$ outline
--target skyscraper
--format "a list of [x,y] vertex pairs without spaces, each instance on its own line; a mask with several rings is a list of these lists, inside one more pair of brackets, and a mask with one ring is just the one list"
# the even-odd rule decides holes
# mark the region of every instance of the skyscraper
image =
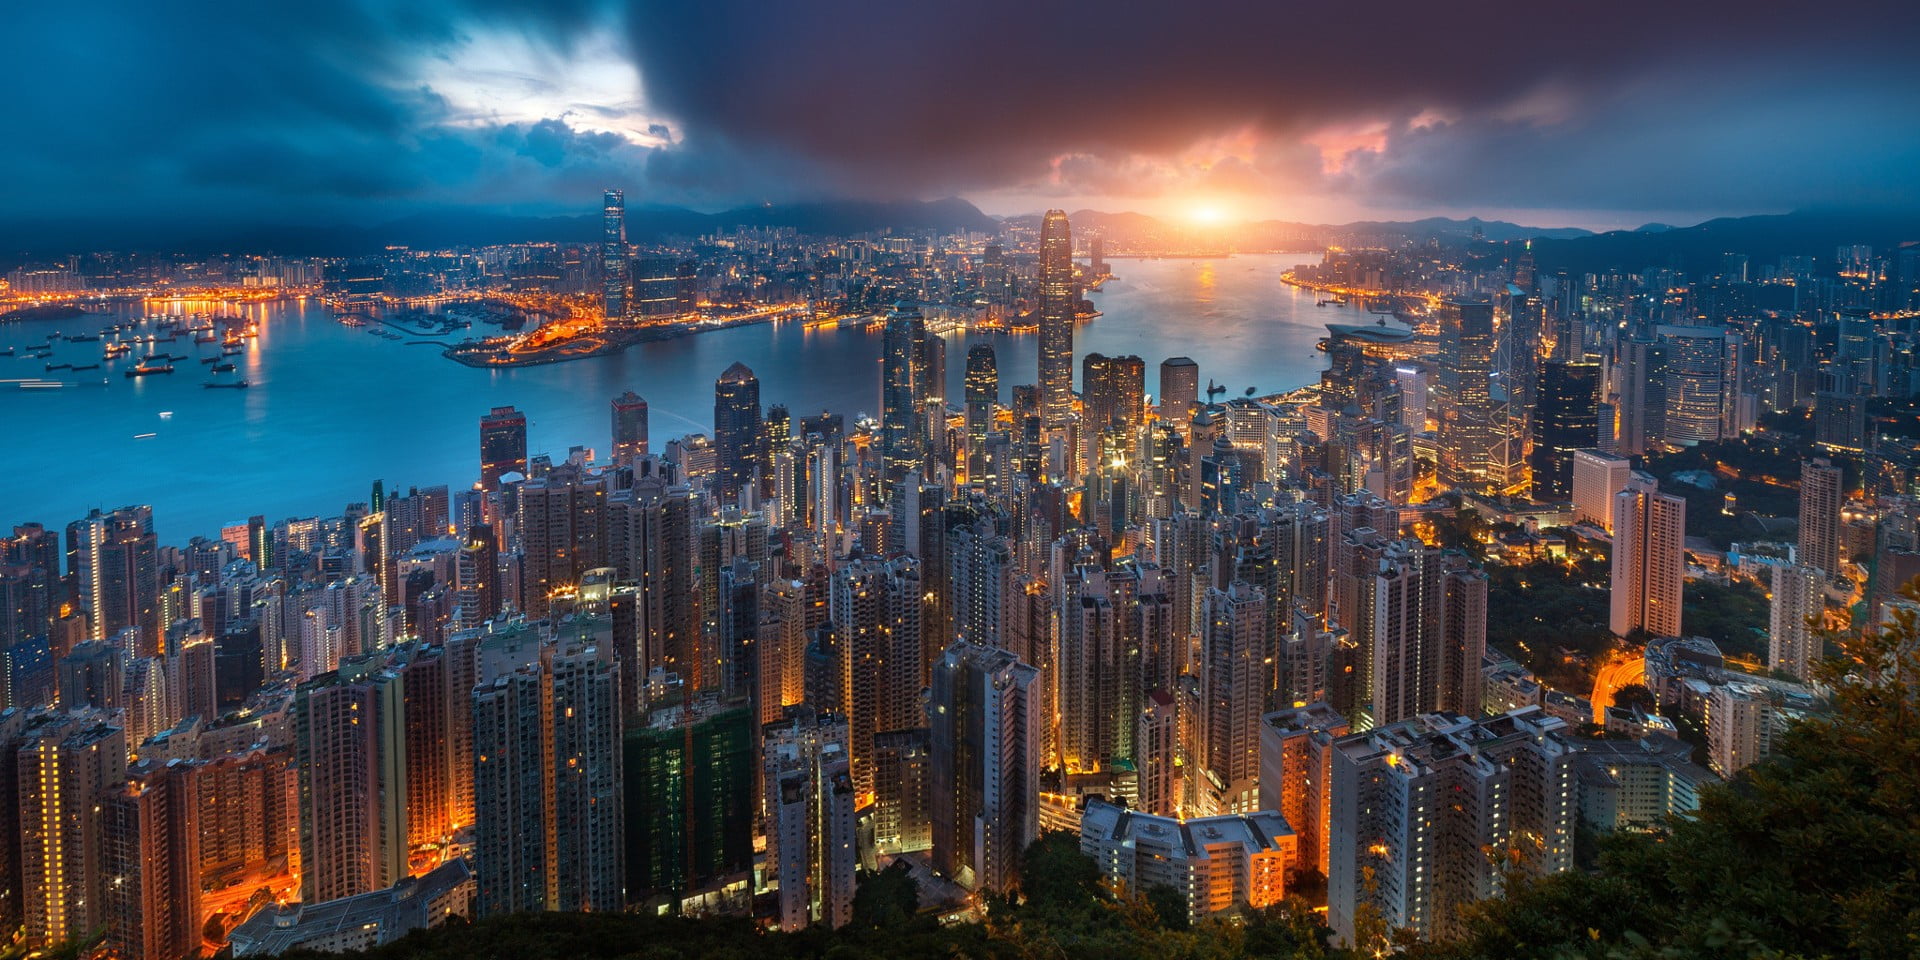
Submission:
[[1573,495],[1574,455],[1577,450],[1592,448],[1598,441],[1597,395],[1600,367],[1596,364],[1549,361],[1542,365],[1537,406],[1535,410],[1535,444],[1532,454],[1533,496],[1538,501],[1564,501]]
[[1826,458],[1817,458],[1802,462],[1799,498],[1799,526],[1797,560],[1801,564],[1818,570],[1829,577],[1840,574],[1840,515],[1843,502],[1843,469]]
[[1206,626],[1202,640],[1201,715],[1198,719],[1198,768],[1222,788],[1217,806],[1202,800],[1200,812],[1208,815],[1252,809],[1257,802],[1257,780],[1260,759],[1259,720],[1267,706],[1267,689],[1262,685],[1270,655],[1267,619],[1268,598],[1259,588],[1237,580],[1224,590],[1210,589],[1206,596]]
[[1614,496],[1613,550],[1611,560],[1611,590],[1610,629],[1620,637],[1638,629],[1656,637],[1680,637],[1685,566],[1684,551],[1686,499],[1659,491],[1655,478],[1635,471],[1624,489]]
[[1594,449],[1582,449],[1574,451],[1571,488],[1574,522],[1594,524],[1610,534],[1613,530],[1613,497],[1626,487],[1632,468],[1631,459]]
[[982,342],[969,347],[965,375],[965,408],[968,442],[966,465],[969,481],[981,481],[986,467],[985,451],[987,434],[991,431],[999,387],[995,352],[991,344]]
[[1180,429],[1184,429],[1190,420],[1192,408],[1199,402],[1199,370],[1196,362],[1186,357],[1174,357],[1164,360],[1160,367],[1159,380],[1159,400],[1158,413],[1161,418],[1170,421]]
[[1448,300],[1438,308],[1440,333],[1439,377],[1436,387],[1439,408],[1440,482],[1452,486],[1474,489],[1486,486],[1496,433],[1490,389],[1494,348],[1493,309],[1489,302]]
[[615,465],[626,465],[635,459],[649,455],[649,418],[647,401],[631,391],[627,391],[612,401],[612,457]]
[[1043,219],[1040,244],[1038,308],[1040,337],[1038,380],[1042,421],[1048,428],[1066,423],[1073,413],[1073,327],[1075,314],[1071,231],[1066,212],[1057,210],[1047,210]]
[[605,315],[610,322],[620,322],[628,313],[628,266],[626,236],[624,217],[624,196],[622,191],[607,190],[603,199],[603,231],[601,257],[604,288]]
[[760,465],[761,406],[759,381],[752,371],[742,363],[735,362],[715,381],[715,429],[714,443],[719,455],[715,479],[720,501],[724,503],[737,503],[742,493],[755,481]]
[[527,421],[525,415],[511,406],[497,406],[480,419],[480,489],[491,491],[497,487],[501,476],[509,472],[528,473]]
[[837,928],[850,922],[858,862],[858,845],[855,833],[855,794],[850,774],[845,720],[801,704],[787,709],[785,717],[764,727],[763,754],[764,805],[769,872],[779,879],[778,921],[782,930],[792,932],[817,921]]
[[1020,855],[1038,835],[1038,777],[1041,766],[1042,723],[1039,671],[1006,651],[959,641],[948,648],[933,672],[928,716],[932,732],[932,858],[935,870],[969,890],[1003,891],[1016,882]]
[[299,775],[301,899],[311,904],[386,888],[408,874],[405,790],[405,694],[397,674],[386,671],[379,657],[358,657],[298,688],[293,704],[295,749]]
[[49,714],[31,721],[9,762],[16,765],[19,881],[23,895],[25,945],[44,951],[106,925],[103,805],[125,777],[127,748],[123,731],[94,713]]
[[137,628],[142,647],[135,654],[148,657],[159,651],[161,625],[156,604],[160,591],[157,545],[150,506],[131,506],[105,513],[97,509],[67,526],[68,571],[71,595],[87,616],[89,639],[110,640],[127,627]]
[[1824,610],[1824,590],[1826,579],[1818,569],[1799,564],[1773,566],[1769,615],[1769,669],[1789,674],[1804,682],[1811,680],[1811,668],[1822,659],[1822,640],[1815,626],[1809,624],[1809,618],[1818,618]]
[[884,327],[881,373],[881,453],[888,480],[895,484],[909,472],[924,469],[926,456],[926,432],[921,421],[921,401],[930,389],[929,335],[922,315],[909,304],[896,304]]

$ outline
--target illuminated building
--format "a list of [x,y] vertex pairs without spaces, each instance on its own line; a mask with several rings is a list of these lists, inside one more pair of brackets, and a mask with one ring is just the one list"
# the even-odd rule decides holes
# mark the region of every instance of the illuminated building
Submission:
[[1673,445],[1689,445],[1720,440],[1728,391],[1726,381],[1729,346],[1729,332],[1721,328],[1664,326],[1658,327],[1658,335],[1665,348],[1663,441]]
[[1657,637],[1680,636],[1685,566],[1684,546],[1686,502],[1681,496],[1659,493],[1657,480],[1637,470],[1614,499],[1613,543],[1611,561],[1610,630],[1622,638],[1637,629]]
[[1631,741],[1614,739],[1577,741],[1579,752],[1576,766],[1581,822],[1590,829],[1604,833],[1620,830],[1654,831],[1667,829],[1670,818],[1688,816],[1698,809],[1700,788],[1719,779],[1711,772],[1691,761],[1692,745],[1669,736],[1653,734]]
[[490,491],[497,488],[501,477],[508,473],[527,474],[528,467],[527,421],[524,415],[511,406],[498,406],[480,419],[480,483],[482,489]]
[[231,932],[230,939],[234,957],[271,957],[294,951],[339,953],[371,949],[397,941],[412,931],[439,926],[450,918],[470,916],[475,884],[471,871],[464,859],[455,858],[419,877],[404,877],[392,887],[326,903],[268,904]]
[[1082,384],[1084,414],[1081,420],[1091,446],[1103,432],[1116,430],[1128,438],[1127,449],[1131,453],[1133,435],[1143,425],[1145,416],[1144,363],[1138,356],[1108,356],[1098,353],[1089,353],[1083,357]]
[[608,565],[606,534],[608,514],[606,484],[604,478],[581,476],[576,469],[566,467],[543,478],[526,480],[519,485],[516,498],[523,559],[523,609],[532,618],[546,617],[552,595],[578,585],[585,571]]
[[1768,667],[1776,672],[1789,674],[1804,683],[1811,680],[1812,667],[1821,661],[1824,641],[1818,632],[1825,604],[1825,576],[1816,568],[1798,564],[1773,566],[1769,607],[1769,648]]
[[1066,213],[1058,209],[1045,212],[1041,229],[1039,264],[1038,320],[1040,329],[1039,366],[1037,383],[1040,393],[1040,413],[1044,427],[1052,428],[1066,423],[1073,416],[1073,329],[1075,313],[1071,230]]
[[850,774],[846,721],[805,706],[789,707],[785,718],[764,727],[762,754],[768,859],[767,871],[778,879],[778,925],[790,933],[817,921],[835,929],[850,922],[858,862],[855,812],[856,798]]
[[187,768],[156,765],[148,761],[128,770],[126,783],[111,787],[99,812],[103,836],[105,944],[110,956],[127,960],[176,960],[200,955],[201,885],[197,819],[216,813],[201,807]]
[[968,441],[966,471],[969,481],[978,485],[987,477],[986,447],[987,434],[993,429],[993,417],[999,390],[996,359],[992,345],[984,342],[969,347],[965,374],[965,407]]
[[301,899],[310,904],[366,893],[390,886],[408,873],[405,789],[405,693],[398,676],[385,670],[381,657],[365,656],[344,661],[338,669],[299,686],[293,703],[295,759],[299,772]]
[[108,921],[104,807],[109,794],[120,787],[125,777],[127,749],[122,729],[108,724],[99,714],[45,714],[29,720],[13,756],[17,789],[18,846],[25,946],[45,951],[104,927]]
[[615,466],[626,466],[636,459],[649,455],[648,412],[647,402],[632,391],[627,391],[612,401],[612,458]]
[[1191,419],[1192,412],[1199,402],[1199,370],[1196,362],[1186,357],[1173,357],[1162,361],[1159,373],[1159,398],[1158,415],[1184,429]]
[[625,858],[621,718],[618,678],[612,650],[576,641],[561,641],[542,646],[537,666],[527,665],[474,688],[472,699],[476,834],[474,855],[481,915],[529,911],[618,911],[625,907]]
[[1260,910],[1285,898],[1285,875],[1298,858],[1297,836],[1282,816],[1271,811],[1187,819],[1139,813],[1098,799],[1089,803],[1080,823],[1080,851],[1096,863],[1105,882],[1124,896],[1135,896],[1157,887],[1170,889],[1184,901],[1190,923],[1234,909]]
[[157,545],[150,506],[130,506],[106,513],[94,508],[86,518],[68,524],[66,534],[69,593],[87,616],[90,640],[109,640],[128,627],[137,628],[141,647],[132,652],[143,656],[158,652],[161,628],[155,607],[160,591]]
[[927,716],[931,727],[931,774],[932,861],[936,872],[969,890],[1005,891],[1017,883],[1020,856],[1038,835],[1038,777],[1041,766],[1040,672],[1007,652],[960,641],[950,646],[934,670]]
[[1477,719],[1446,713],[1425,714],[1397,724],[1335,739],[1332,748],[1328,859],[1328,922],[1337,940],[1354,946],[1359,907],[1369,903],[1388,930],[1406,929],[1423,937],[1446,938],[1462,932],[1461,906],[1499,894],[1511,850],[1524,871],[1539,876],[1570,869],[1577,803],[1573,788],[1574,751],[1565,739],[1565,722],[1528,708]]
[[686,312],[683,297],[680,261],[670,257],[643,257],[633,262],[629,314],[645,318],[671,317]]
[[623,191],[607,190],[603,199],[603,231],[601,247],[601,261],[604,289],[604,312],[609,321],[625,317],[629,312],[627,281],[628,277],[628,262],[624,212],[625,212]]
[[1128,563],[1109,571],[1090,564],[1073,568],[1064,578],[1058,609],[1059,656],[1048,681],[1056,687],[1060,714],[1061,748],[1068,772],[1090,772],[1114,769],[1117,764],[1131,763],[1136,757],[1135,732],[1146,686],[1145,663],[1161,656],[1173,646],[1174,618],[1166,577],[1156,565]]
[[1267,706],[1267,689],[1263,684],[1271,654],[1267,615],[1268,598],[1259,588],[1237,580],[1224,590],[1210,588],[1206,595],[1200,674],[1202,715],[1198,718],[1199,748],[1195,775],[1207,778],[1200,810],[1210,813],[1245,812],[1256,804],[1259,761],[1259,718]]
[[921,424],[921,400],[931,388],[932,373],[928,360],[930,337],[920,312],[903,303],[896,306],[887,319],[883,336],[881,372],[881,453],[888,480],[896,484],[909,473],[926,468],[927,438]]
[[1532,460],[1533,497],[1541,501],[1564,501],[1574,496],[1575,453],[1593,447],[1598,441],[1597,395],[1600,367],[1596,364],[1549,361],[1542,365],[1534,418],[1535,432]]
[[1347,721],[1326,702],[1313,702],[1264,715],[1260,724],[1259,810],[1278,811],[1298,836],[1299,867],[1326,875],[1328,867],[1327,841],[1331,806],[1331,770],[1333,742],[1351,732]]
[[924,597],[919,562],[908,555],[890,562],[871,557],[845,565],[834,574],[831,586],[830,615],[835,642],[845,648],[851,664],[844,712],[848,720],[855,783],[863,794],[872,792],[871,750],[877,733],[921,727],[924,723],[919,708]]
[[1493,306],[1488,302],[1446,301],[1437,310],[1440,328],[1440,351],[1436,389],[1439,410],[1440,476],[1442,484],[1476,490],[1489,482],[1490,461],[1498,432],[1505,424],[1494,424],[1494,403],[1490,392],[1494,347]]
[[713,442],[717,456],[715,485],[721,504],[736,504],[744,491],[757,482],[761,465],[760,436],[762,428],[759,380],[745,364],[735,362],[715,381],[714,432]]
[[1135,744],[1139,809],[1144,813],[1162,816],[1178,816],[1183,792],[1182,776],[1185,757],[1180,745],[1177,702],[1167,690],[1155,688],[1146,692],[1136,727]]
[[655,666],[682,673],[691,681],[700,634],[699,593],[693,541],[691,493],[684,487],[670,485],[657,476],[637,480],[633,489],[609,497],[609,558],[620,580],[634,583],[638,589],[635,611],[637,652],[620,651],[623,685],[629,713],[637,713],[648,704],[643,680]]
[[1713,686],[1704,711],[1710,767],[1718,774],[1729,779],[1746,767],[1764,758],[1771,752],[1774,710],[1769,689],[1757,684],[1737,681]]
[[1575,450],[1572,455],[1571,488],[1574,522],[1594,525],[1611,535],[1613,531],[1613,503],[1615,495],[1626,488],[1632,469],[1631,459],[1594,449]]
[[1618,358],[1613,368],[1615,377],[1612,393],[1615,402],[1617,421],[1613,432],[1614,452],[1624,455],[1640,455],[1657,451],[1666,434],[1666,344],[1634,338],[1620,341]]
[[1830,577],[1841,574],[1840,538],[1841,510],[1844,503],[1843,484],[1843,469],[1826,458],[1817,458],[1802,462],[1800,478],[1798,547],[1796,557],[1800,564],[1820,571]]

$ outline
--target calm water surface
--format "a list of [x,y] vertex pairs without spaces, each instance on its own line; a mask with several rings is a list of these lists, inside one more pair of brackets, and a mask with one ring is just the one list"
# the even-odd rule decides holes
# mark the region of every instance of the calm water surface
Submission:
[[[672,436],[711,429],[713,378],[737,359],[760,376],[764,404],[785,403],[796,417],[828,409],[850,415],[877,412],[880,335],[855,328],[807,332],[799,324],[759,325],[635,347],[619,355],[511,370],[476,370],[443,359],[437,347],[394,342],[339,323],[318,303],[279,303],[238,309],[260,322],[261,333],[235,361],[248,390],[203,390],[209,369],[196,359],[218,349],[181,339],[158,349],[195,357],[176,363],[175,374],[125,380],[126,359],[97,371],[43,373],[43,360],[0,356],[0,379],[65,378],[65,389],[28,390],[0,381],[0,429],[9,461],[0,476],[0,531],[21,520],[61,526],[92,508],[150,502],[162,542],[178,543],[258,512],[270,518],[335,515],[348,502],[365,499],[376,477],[395,487],[470,484],[477,473],[477,418],[493,405],[517,405],[530,419],[530,449],[562,459],[573,444],[608,450],[610,398],[630,388],[649,400],[654,449]],[[1157,391],[1157,365],[1166,356],[1188,355],[1234,396],[1250,386],[1266,394],[1315,380],[1325,358],[1313,348],[1328,323],[1354,319],[1347,310],[1316,309],[1314,295],[1281,284],[1282,271],[1318,255],[1285,254],[1214,259],[1114,261],[1116,279],[1091,296],[1103,315],[1077,328],[1074,351],[1141,355],[1148,363],[1148,391]],[[967,351],[976,338],[995,346],[1005,400],[1013,384],[1034,382],[1038,340],[1032,336],[954,335],[948,339],[949,397],[960,397]],[[89,318],[0,326],[0,348],[41,343],[49,332],[92,333],[109,320]],[[99,363],[100,343],[56,345],[52,362]],[[217,306],[191,303],[169,309],[212,312]]]

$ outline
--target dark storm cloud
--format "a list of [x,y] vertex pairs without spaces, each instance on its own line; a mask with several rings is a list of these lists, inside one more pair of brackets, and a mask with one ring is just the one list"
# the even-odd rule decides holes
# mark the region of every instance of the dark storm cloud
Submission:
[[[1127,155],[1166,156],[1203,139],[1246,128],[1286,146],[1327,127],[1372,119],[1391,132],[1385,152],[1318,187],[1362,191],[1376,173],[1398,200],[1456,203],[1455,176],[1475,186],[1469,201],[1605,207],[1640,204],[1646,191],[1712,188],[1722,202],[1777,205],[1828,199],[1835,192],[1821,153],[1796,146],[1810,138],[1852,141],[1843,150],[1909,155],[1918,138],[1913,120],[1920,6],[1907,0],[1814,6],[1800,2],[1680,3],[1633,0],[1605,3],[1477,2],[1087,4],[1024,0],[939,4],[714,0],[700,3],[638,3],[630,28],[651,103],[679,120],[693,151],[714,135],[735,151],[757,149],[803,157],[826,168],[836,189],[928,191],[993,188],[1045,178],[1069,187],[1075,171],[1113,174]],[[1892,161],[1852,170],[1909,200],[1915,197],[1914,167]],[[1655,76],[1667,85],[1631,115],[1607,102],[1614,88]],[[1692,155],[1680,172],[1703,175],[1661,184],[1662,151],[1705,155],[1719,148],[1736,159],[1721,167]],[[1649,136],[1638,177],[1621,175],[1617,136]],[[1559,114],[1501,119],[1530,97],[1558,100]],[[1790,106],[1765,100],[1783,82],[1798,92]],[[1725,175],[1754,176],[1752,191],[1729,190]],[[1729,82],[1753,87],[1746,99],[1720,95]],[[1050,167],[1062,156],[1087,158],[1057,176]],[[1702,135],[1723,126],[1739,138],[1710,143]],[[1451,121],[1411,128],[1421,114]],[[1785,170],[1771,155],[1788,146]],[[1734,111],[1737,123],[1703,111]],[[1277,172],[1300,176],[1297,162]]]
[[[803,199],[1074,194],[1129,199],[1201,190],[1245,197],[1331,196],[1392,210],[1483,205],[1513,209],[1759,209],[1825,202],[1920,202],[1920,4],[1899,0],[1848,3],[1466,2],[1096,4],[1000,0],[960,3],[563,0],[344,0],[318,4],[121,2],[14,5],[0,34],[9,134],[0,155],[0,226],[11,219],[125,215],[374,220],[421,208],[476,206],[554,212],[615,184],[639,201],[708,205]],[[501,76],[549,94],[553,116],[507,116],[421,78],[474,36],[525,44],[562,67],[589,47],[633,58],[641,88],[586,103],[534,61],[500,66]]]

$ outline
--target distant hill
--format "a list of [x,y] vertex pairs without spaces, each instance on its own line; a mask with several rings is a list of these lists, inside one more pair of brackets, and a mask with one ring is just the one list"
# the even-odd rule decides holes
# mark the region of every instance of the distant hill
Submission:
[[1781,256],[1809,255],[1831,260],[1836,247],[1845,244],[1867,244],[1884,251],[1905,243],[1920,242],[1920,212],[1877,210],[1861,211],[1810,210],[1785,214],[1713,219],[1687,228],[1650,224],[1633,231],[1618,231],[1568,239],[1549,239],[1536,242],[1532,250],[1538,270],[1594,272],[1614,267],[1629,271],[1657,265],[1693,272],[1716,269],[1722,254],[1732,252],[1747,254],[1754,266],[1777,263]]

